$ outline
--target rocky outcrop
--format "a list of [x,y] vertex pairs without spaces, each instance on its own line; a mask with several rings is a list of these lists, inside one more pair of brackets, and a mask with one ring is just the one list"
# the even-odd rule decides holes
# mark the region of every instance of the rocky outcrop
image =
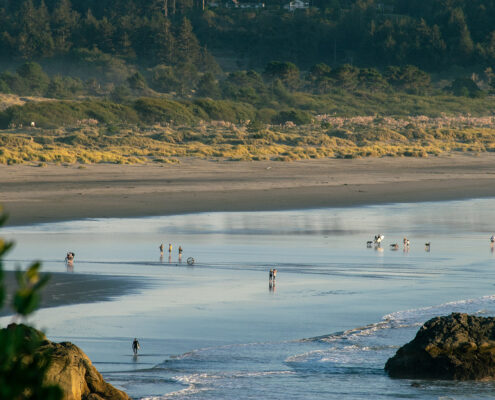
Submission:
[[[25,331],[24,337],[36,337],[40,344],[37,351],[42,353],[48,356],[50,360],[49,367],[45,376],[46,383],[55,384],[59,385],[64,394],[63,400],[131,400],[129,396],[106,382],[83,351],[75,345],[69,342],[55,343],[47,340],[43,333],[26,326],[21,326]],[[12,328],[13,323],[7,329]]]
[[454,313],[448,316],[433,318],[423,325],[413,340],[399,349],[394,357],[390,358],[385,365],[386,372],[393,378],[427,379],[462,380],[482,380],[495,379],[495,318],[474,316],[466,314]]

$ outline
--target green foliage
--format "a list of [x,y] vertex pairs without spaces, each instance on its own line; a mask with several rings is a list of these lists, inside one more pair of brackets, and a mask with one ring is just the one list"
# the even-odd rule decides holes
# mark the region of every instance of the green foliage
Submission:
[[387,65],[402,65],[414,64],[426,70],[437,70],[453,65],[486,67],[495,64],[495,38],[493,34],[493,19],[495,15],[494,1],[396,0],[315,0],[308,9],[290,13],[282,7],[287,3],[280,0],[268,0],[264,9],[227,9],[223,5],[213,8],[201,1],[123,0],[117,2],[109,0],[91,0],[81,1],[53,0],[39,1],[0,1],[0,17],[2,21],[2,31],[0,41],[0,56],[4,61],[17,60],[42,60],[54,57],[76,57],[79,49],[90,52],[99,52],[129,60],[139,60],[143,65],[191,63],[202,72],[214,72],[216,62],[206,49],[214,49],[219,54],[226,54],[246,65],[260,69],[271,60],[287,60],[306,69],[317,63],[336,65],[348,62],[357,65],[381,68]]
[[[39,349],[45,338],[43,334],[25,325],[11,324],[8,328],[0,330],[0,390],[0,398],[15,400],[62,400],[63,393],[57,385],[49,385],[44,382],[44,377],[48,369],[50,361],[50,355]],[[48,276],[40,276],[40,263],[35,263],[28,268],[26,272],[17,271],[16,275],[20,288],[15,292],[12,306],[18,315],[25,317],[34,311],[38,305],[40,289],[47,283]],[[3,282],[3,258],[12,246],[12,243],[4,242],[0,237],[0,307],[3,307],[5,290]],[[3,213],[0,217],[0,227],[5,222],[6,217]]]
[[127,82],[129,86],[133,91],[138,92],[138,93],[143,91],[147,86],[146,80],[142,74],[138,72],[136,72],[127,79]]
[[214,101],[210,99],[196,99],[194,104],[203,110],[210,120],[214,120],[236,122],[244,121],[253,119],[255,115],[255,108],[247,104],[224,100]]
[[77,125],[82,120],[93,119],[100,123],[112,123],[116,122],[135,123],[139,120],[135,111],[130,107],[109,102],[99,101],[66,102],[64,101],[47,101],[45,102],[29,102],[22,106],[13,106],[8,108],[0,113],[0,128],[4,129],[10,126],[18,126],[20,125],[29,126],[30,122],[34,121],[38,127],[51,128],[67,125]]
[[164,99],[150,98],[140,98],[134,102],[133,106],[141,119],[148,123],[172,122],[186,124],[191,124],[197,121],[196,116],[184,105],[178,102]]
[[279,124],[283,124],[287,122],[292,122],[297,125],[303,125],[311,123],[312,119],[311,115],[305,111],[299,110],[285,110],[279,112],[273,119],[273,123]]
[[456,96],[472,97],[474,98],[479,97],[483,97],[484,93],[472,79],[468,78],[458,78],[453,81],[448,90]]
[[47,97],[54,98],[63,99],[68,98],[72,98],[77,95],[82,93],[84,86],[81,80],[76,78],[66,77],[56,75],[51,79],[45,94]]
[[421,94],[430,87],[431,79],[429,75],[415,66],[407,65],[402,67],[394,66],[389,66],[386,70],[385,77],[389,83],[397,89],[406,91],[410,93]]
[[46,276],[41,277],[39,271],[42,265],[38,262],[33,264],[32,264],[26,272],[21,272],[19,269],[16,273],[16,277],[19,288],[15,294],[13,301],[14,308],[19,315],[26,316],[35,311],[39,303],[40,297],[39,291],[47,282],[50,277]]
[[256,119],[251,121],[250,122],[247,126],[247,128],[248,132],[255,133],[260,131],[265,128],[265,124],[261,121]]
[[266,66],[264,71],[264,75],[270,80],[274,80],[278,79],[285,84],[288,88],[293,89],[297,88],[299,85],[299,78],[300,72],[297,66],[290,62],[286,62],[270,61]]
[[196,94],[201,97],[219,98],[221,95],[220,89],[217,81],[214,76],[211,72],[208,72],[202,76],[198,83]]
[[114,88],[110,94],[110,99],[115,102],[117,103],[121,103],[125,101],[131,96],[131,92],[127,86],[123,85],[119,85]]
[[165,65],[158,65],[152,69],[151,74],[151,85],[153,89],[159,92],[166,93],[178,90],[179,86],[179,78],[177,77],[173,68],[169,66]]
[[27,89],[30,94],[35,94],[40,95],[44,93],[48,86],[49,80],[48,76],[44,72],[41,66],[34,62],[28,62],[21,65],[17,70],[18,75],[24,80]]

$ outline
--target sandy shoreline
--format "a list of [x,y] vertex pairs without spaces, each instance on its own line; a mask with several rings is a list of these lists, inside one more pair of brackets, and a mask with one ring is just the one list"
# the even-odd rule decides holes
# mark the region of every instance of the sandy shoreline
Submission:
[[[148,285],[144,279],[140,279],[122,276],[112,276],[85,274],[65,273],[49,273],[50,279],[41,292],[41,299],[39,308],[45,308],[77,304],[90,303],[110,300],[117,297],[135,293],[139,290],[144,288]],[[7,289],[7,295],[6,304],[10,304],[13,292],[17,285],[14,271],[4,271],[4,284]],[[9,307],[4,307],[0,312],[0,316],[4,316],[12,314],[12,309]]]
[[495,154],[486,153],[479,155],[458,155],[424,158],[394,158],[342,160],[330,159],[301,161],[289,163],[275,162],[243,162],[184,160],[178,165],[106,165],[34,167],[25,165],[0,167],[0,203],[10,215],[9,225],[18,225],[88,218],[149,216],[218,211],[251,211],[350,206],[381,203],[430,201],[485,197],[495,197]]

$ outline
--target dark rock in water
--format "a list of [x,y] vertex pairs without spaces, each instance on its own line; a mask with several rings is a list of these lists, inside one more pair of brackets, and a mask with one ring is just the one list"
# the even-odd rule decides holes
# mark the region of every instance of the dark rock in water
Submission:
[[480,317],[458,313],[454,313],[448,316],[433,318],[423,325],[413,340],[399,349],[394,357],[390,358],[385,365],[386,372],[393,378],[420,379],[467,380],[488,380],[495,379],[495,318],[487,317]]
[[55,343],[47,340],[43,333],[33,328],[23,325],[10,324],[7,329],[21,328],[25,340],[35,340],[39,344],[37,351],[49,357],[50,361],[49,367],[45,377],[46,383],[57,384],[62,390],[64,394],[63,400],[131,400],[129,396],[106,382],[93,365],[91,361],[80,348],[69,342]]

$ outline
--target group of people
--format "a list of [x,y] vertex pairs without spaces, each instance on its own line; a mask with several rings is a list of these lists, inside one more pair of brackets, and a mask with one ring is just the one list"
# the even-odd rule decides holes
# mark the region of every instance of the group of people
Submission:
[[269,280],[272,281],[276,279],[277,269],[270,269],[269,274]]
[[[162,262],[165,247],[163,243],[159,246],[160,254],[160,259]],[[171,259],[173,247],[171,243],[169,243],[168,247],[169,259],[169,264],[171,261]],[[178,250],[179,262],[183,261],[182,260],[182,256],[183,250],[181,246],[179,244]]]
[[[163,243],[159,246],[160,252],[160,253],[163,257],[164,249],[164,244]],[[169,254],[171,254],[173,249],[172,243],[171,245],[169,242],[168,249]],[[182,247],[179,244],[178,250],[179,256],[182,255],[183,251]]]
[[274,292],[275,290],[276,277],[277,273],[277,269],[270,269],[269,274],[269,290],[270,292]]

